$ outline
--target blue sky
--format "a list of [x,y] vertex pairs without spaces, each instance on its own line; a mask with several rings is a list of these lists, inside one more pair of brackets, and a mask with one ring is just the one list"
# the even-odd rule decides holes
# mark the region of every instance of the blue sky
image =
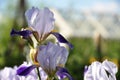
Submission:
[[[96,7],[97,3],[99,6],[98,5],[96,9],[101,9],[99,8],[103,9],[101,8],[105,9],[103,8],[104,6],[106,10],[107,8],[107,10],[111,8],[111,6],[114,11],[114,9],[119,11],[120,9],[119,10],[120,5],[119,7],[120,3],[120,0],[26,0],[28,3],[29,7],[35,6],[38,7],[43,6],[56,8],[61,9],[67,9],[68,7],[72,7],[71,8],[79,10],[80,9],[91,9],[92,7],[92,9]],[[5,11],[7,7],[7,6],[9,3],[13,4],[13,6],[17,4],[15,3],[19,0],[12,0],[12,2],[9,0],[0,0],[0,12]]]
[[34,5],[38,6],[41,4],[39,3],[44,3],[45,6],[51,6],[57,8],[66,8],[70,6],[71,4],[72,6],[70,7],[79,8],[89,7],[96,3],[100,2],[101,3],[112,3],[113,2],[118,4],[120,1],[120,0],[28,0],[28,3],[29,1],[31,5],[36,6]]
[[[40,3],[44,2],[45,5],[48,6],[46,5],[55,7],[59,8],[63,8],[69,6],[71,4],[72,4],[77,7],[91,6],[93,4],[97,2],[101,2],[105,3],[114,2],[119,3],[120,1],[120,0],[28,0],[26,1],[30,3],[30,5],[32,5],[36,6],[34,5],[39,6],[40,4]],[[0,8],[2,5],[2,7],[7,5],[5,4],[9,4],[7,3],[11,1],[8,0],[0,0]],[[12,0],[13,5],[16,1],[19,1],[17,0]]]

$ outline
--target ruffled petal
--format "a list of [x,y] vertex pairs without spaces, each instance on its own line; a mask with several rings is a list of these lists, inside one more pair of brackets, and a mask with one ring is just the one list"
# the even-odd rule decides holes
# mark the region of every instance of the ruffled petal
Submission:
[[57,39],[60,43],[65,43],[72,49],[73,49],[73,45],[69,42],[60,34],[56,32],[51,32],[51,34],[53,34]]
[[107,60],[105,60],[102,64],[102,65],[105,69],[107,71],[112,74],[116,74],[118,70],[117,66],[112,62],[111,62]]
[[31,8],[33,9],[28,9],[25,13],[26,20],[27,20],[29,28],[30,27],[34,27],[36,23],[35,22],[37,16],[39,12],[39,9],[34,7]]
[[58,71],[57,70],[56,75],[59,75],[57,76],[61,79],[60,80],[65,78],[66,77],[70,78],[68,79],[70,80],[74,80],[67,70],[67,69],[61,67],[57,67]]
[[30,65],[32,66],[20,66],[17,70],[17,75],[24,76],[28,75],[35,67],[36,69],[36,66],[34,65]]
[[114,63],[113,63],[109,61],[106,60],[102,63],[101,63],[97,61],[94,62],[89,66],[85,68],[84,76],[84,80],[116,80],[115,73],[116,75],[117,69],[117,68]]
[[37,60],[40,64],[41,67],[45,70],[46,70],[46,74],[47,72],[48,74],[52,72],[51,71],[53,72],[56,71],[56,66],[64,66],[67,60],[69,52],[68,54],[68,52],[65,47],[53,44],[54,43],[51,42],[47,43],[47,45],[41,45],[38,50]]
[[33,7],[32,8],[32,9],[27,10],[25,13],[26,18],[29,26],[33,28],[32,29],[38,32],[40,37],[41,38],[45,36],[43,35],[50,33],[54,28],[53,24],[54,26],[54,21],[55,21],[53,13],[47,8],[41,9],[41,10],[37,8]]
[[13,29],[12,30],[10,34],[11,36],[18,35],[23,37],[24,38],[28,38],[32,33],[33,32],[29,30],[17,31]]

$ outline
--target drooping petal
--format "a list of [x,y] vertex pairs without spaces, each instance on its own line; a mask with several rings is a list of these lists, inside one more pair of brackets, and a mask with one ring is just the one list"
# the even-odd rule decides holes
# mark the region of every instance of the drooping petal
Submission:
[[27,38],[31,35],[29,34],[32,34],[32,31],[29,30],[17,31],[13,29],[12,29],[10,34],[11,36],[18,35],[24,37],[22,38]]
[[70,78],[68,79],[70,80],[74,80],[70,74],[67,70],[67,69],[61,67],[57,67],[58,71],[57,69],[56,76],[57,74],[60,79],[61,80],[62,80],[66,77]]
[[44,10],[39,10],[38,8],[34,8],[33,6],[33,8],[26,11],[25,15],[29,26],[33,28],[33,29],[39,33],[40,39],[42,36],[43,38],[45,34],[47,34],[53,30],[54,26],[53,27],[54,21],[53,15],[54,16],[52,12],[47,8],[42,9]]
[[20,66],[17,70],[17,75],[24,76],[28,75],[35,67],[36,69],[36,66],[34,65],[30,65],[32,66]]
[[73,46],[70,42],[69,42],[60,34],[56,32],[51,32],[51,34],[53,34],[57,39],[60,43],[66,43],[72,50]]

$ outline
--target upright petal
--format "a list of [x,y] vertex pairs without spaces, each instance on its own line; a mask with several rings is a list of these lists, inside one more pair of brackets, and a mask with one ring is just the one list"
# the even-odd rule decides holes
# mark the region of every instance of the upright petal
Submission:
[[60,45],[56,45],[50,42],[45,46],[46,45],[42,46],[39,47],[37,59],[43,69],[48,73],[50,73],[52,70],[54,72],[55,71],[57,66],[64,65],[66,62],[68,55],[68,51],[63,47],[58,46]]
[[37,17],[37,16],[39,13],[39,9],[34,7],[31,8],[33,9],[30,9],[25,12],[26,19],[28,23],[29,27],[33,27],[34,30],[35,23],[36,25],[35,21]]
[[44,10],[39,10],[38,8],[34,8],[33,6],[33,8],[26,11],[25,15],[29,26],[31,27],[39,33],[40,38],[44,36],[46,34],[47,34],[53,30],[54,26],[53,27],[54,21],[53,15],[54,16],[52,12],[47,8],[42,9]]

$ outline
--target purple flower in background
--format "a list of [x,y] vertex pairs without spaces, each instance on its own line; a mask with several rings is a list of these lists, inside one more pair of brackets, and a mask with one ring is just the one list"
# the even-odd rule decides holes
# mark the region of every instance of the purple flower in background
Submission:
[[[17,75],[16,71],[18,67],[16,65],[14,68],[8,67],[3,68],[5,69],[0,70],[0,80],[37,80],[38,78],[35,71],[34,70],[29,73],[29,75],[25,76],[21,76]],[[25,62],[21,65],[29,66],[31,64],[28,64]],[[44,80],[45,80],[45,79],[44,78]]]
[[[36,68],[36,66],[29,63],[28,65],[25,61],[23,64],[19,66],[16,70],[16,74],[20,76],[21,77],[23,77],[33,75],[33,76],[36,78],[32,80],[34,80],[38,79],[38,77],[35,70],[32,69]],[[40,75],[42,80],[46,80],[47,79],[47,75],[40,66],[39,69]],[[30,75],[28,75],[28,74],[29,74]]]
[[115,76],[118,70],[117,66],[113,63],[109,61],[105,60],[105,61],[101,63],[97,61],[92,63],[91,65],[87,67],[86,65],[84,75],[84,80],[116,80],[116,76]]
[[[60,77],[60,78],[64,78],[62,76],[68,77],[70,80],[73,80],[71,76],[70,76],[68,72],[64,67],[65,64],[67,60],[69,52],[68,54],[68,50],[67,52],[66,48],[59,46],[61,45],[56,45],[50,42],[46,45],[43,45],[39,47],[38,48],[37,60],[40,65],[41,68],[45,71],[48,76],[52,76],[54,77],[56,75]],[[29,74],[29,72],[33,69],[35,65],[31,65],[31,66],[24,67],[26,66],[21,66],[17,71],[18,75],[27,76],[25,75]],[[36,67],[38,67],[37,65]]]
[[32,8],[27,10],[25,13],[26,19],[28,23],[29,28],[27,28],[21,31],[17,31],[13,30],[11,31],[11,35],[19,35],[26,39],[29,37],[30,37],[30,36],[32,33],[38,42],[42,42],[44,40],[48,37],[48,35],[52,34],[57,38],[59,42],[68,44],[70,48],[73,48],[73,45],[66,40],[62,35],[56,32],[53,32],[54,27],[54,23],[55,19],[54,18],[54,14],[47,8],[46,8],[39,10],[38,8],[32,7]]

